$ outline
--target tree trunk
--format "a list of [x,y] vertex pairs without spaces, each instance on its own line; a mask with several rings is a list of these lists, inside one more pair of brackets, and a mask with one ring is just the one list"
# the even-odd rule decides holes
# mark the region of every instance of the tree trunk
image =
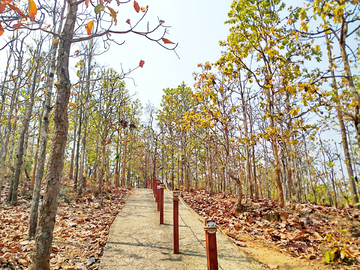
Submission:
[[[40,194],[41,183],[43,176],[45,164],[47,143],[48,135],[48,130],[50,121],[51,103],[51,98],[53,86],[55,69],[56,69],[56,56],[58,45],[58,41],[53,44],[51,52],[50,72],[47,78],[47,90],[45,94],[45,99],[43,109],[43,117],[40,132],[40,143],[39,147],[38,164],[35,173],[35,177],[31,207],[29,224],[28,235],[29,238],[34,238],[35,236],[37,226],[38,214],[38,210]],[[60,30],[61,24],[59,28]]]
[[116,151],[117,155],[115,159],[115,178],[114,183],[115,181],[115,187],[119,187],[120,186],[119,179],[119,162],[120,158],[119,151],[119,132],[118,130],[118,134],[116,142]]
[[[3,146],[2,153],[0,157],[0,202],[1,204],[1,200],[2,188],[4,180],[4,176],[6,169],[5,163],[6,161],[9,146],[10,138],[10,137],[12,133],[12,118],[14,109],[16,104],[16,100],[18,99],[18,95],[19,91],[18,86],[21,75],[21,72],[23,72],[22,65],[23,65],[22,60],[23,54],[21,51],[18,61],[19,64],[17,68],[18,72],[14,84],[14,89],[11,98],[8,116],[8,120],[5,134],[5,138],[3,140]],[[21,45],[21,49],[22,51],[22,47]]]
[[79,173],[79,165],[80,147],[81,136],[82,122],[82,114],[83,116],[82,108],[80,108],[79,126],[78,128],[77,143],[76,151],[75,162],[76,167],[75,171],[74,184],[74,190],[78,189],[77,188],[77,185]]
[[69,175],[69,179],[72,180],[73,178],[74,162],[76,146],[77,138],[77,127],[78,111],[78,107],[77,105],[76,110],[74,125],[73,142],[73,147],[72,147],[70,163]]
[[125,186],[125,182],[126,178],[125,180],[126,171],[127,155],[127,134],[125,134],[124,143],[124,154],[122,168],[123,166],[122,171],[122,175],[121,184],[124,188]]
[[[86,143],[87,131],[88,109],[88,100],[90,93],[90,83],[92,67],[91,65],[92,63],[93,49],[94,47],[93,40],[90,41],[89,50],[89,57],[87,67],[87,81],[85,89],[85,102],[84,106],[85,106],[83,115],[84,119],[84,121],[83,125],[84,129],[81,141],[81,149],[80,160],[79,185],[78,194],[81,195],[84,187],[85,182],[84,173],[85,153]],[[81,126],[80,124],[80,128],[81,130]]]
[[69,75],[69,61],[71,42],[73,36],[77,10],[77,2],[74,0],[68,0],[68,11],[63,31],[61,35],[59,47],[58,64],[57,74],[58,78],[57,90],[57,96],[55,104],[54,119],[54,129],[49,159],[47,168],[46,183],[46,187],[39,219],[39,228],[35,243],[35,248],[31,270],[50,270],[49,264],[55,219],[58,205],[58,199],[64,163],[65,150],[68,131],[68,119],[67,110],[69,101],[71,85]]
[[212,163],[210,149],[210,139],[208,139],[207,152],[206,150],[207,160],[207,165],[209,181],[209,190],[210,196],[214,195],[213,184],[213,176]]
[[22,129],[20,135],[18,148],[17,155],[17,159],[14,178],[11,184],[9,192],[8,201],[13,204],[17,203],[18,189],[20,175],[23,162],[23,157],[25,153],[25,137],[28,131],[32,114],[35,98],[35,93],[37,77],[41,61],[38,57],[36,66],[31,89],[30,98],[23,121]]
[[[342,140],[342,144],[344,152],[345,158],[345,162],[349,179],[350,188],[352,199],[354,204],[358,202],[357,192],[354,177],[348,144],[346,130],[344,122],[343,115],[341,108],[338,103],[336,107],[338,121],[339,121],[340,128]],[[334,69],[333,66],[333,61],[331,48],[329,44],[327,47],[329,60],[330,69],[332,78],[333,86],[336,96],[338,96],[338,90],[336,82]],[[342,58],[344,63],[348,68],[348,61],[346,52],[344,47],[342,47],[346,45],[344,43],[341,47]],[[350,70],[346,73],[349,87],[351,83],[354,88]],[[331,43],[330,42],[326,33],[326,43]],[[358,102],[360,101],[356,92],[354,98],[354,99],[358,98]],[[353,89],[351,90],[354,96]],[[355,114],[355,120],[357,117]],[[357,126],[357,123],[354,124]],[[360,208],[360,206],[357,207]]]
[[242,189],[242,184],[240,178],[236,176],[231,172],[230,173],[230,177],[235,180],[238,186],[238,199],[237,204],[235,210],[236,212],[240,213],[244,211],[244,207],[241,202],[243,194]]
[[30,190],[33,191],[34,187],[36,172],[37,165],[39,152],[40,142],[42,126],[42,121],[44,110],[43,108],[39,117],[39,130],[38,134],[36,147],[34,159],[34,165],[31,179]]
[[87,128],[87,107],[86,109],[87,99],[86,101],[84,115],[84,121],[83,125],[84,129],[83,134],[81,140],[81,151],[80,155],[79,176],[79,185],[78,194],[81,195],[84,187],[85,181],[84,173],[85,153],[86,146]]
[[[346,81],[348,85],[350,91],[353,97],[353,99],[357,104],[354,109],[355,111],[354,115],[355,115],[354,123],[357,135],[356,137],[358,145],[358,157],[360,160],[360,116],[359,112],[360,102],[360,96],[355,86],[353,77],[351,72],[347,53],[346,52],[346,42],[348,27],[346,20],[343,18],[340,35],[340,39],[339,43],[341,52],[342,60],[344,64],[345,76]],[[354,203],[358,202],[358,198],[354,196],[356,193],[356,185],[351,186],[352,190],[353,197]]]
[[[283,190],[280,173],[281,174],[280,166],[280,162],[278,152],[277,137],[276,133],[271,136],[271,143],[274,157],[275,161],[275,178],[277,186],[278,192],[279,204],[282,209],[285,205],[284,196]],[[268,101],[267,110],[269,114],[270,122],[270,129],[273,130],[275,129],[274,117],[273,112],[273,107],[271,95],[270,93],[271,89],[267,89],[267,97]]]
[[258,181],[256,171],[256,167],[255,152],[255,148],[253,145],[252,149],[253,149],[252,153],[253,153],[252,157],[253,165],[253,177],[254,181],[255,197],[257,199],[259,199],[259,192]]

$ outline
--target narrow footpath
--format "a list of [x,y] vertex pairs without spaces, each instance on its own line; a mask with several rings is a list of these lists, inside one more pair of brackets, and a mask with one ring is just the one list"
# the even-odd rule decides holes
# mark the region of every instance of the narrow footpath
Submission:
[[[133,270],[143,270],[147,269],[158,270],[162,269],[167,270],[207,270],[207,262],[206,257],[204,224],[199,216],[192,210],[185,206],[183,202],[179,201],[179,240],[180,254],[173,254],[173,208],[172,193],[166,189],[164,195],[164,224],[160,225],[160,215],[157,209],[153,194],[151,189],[136,189],[111,226],[109,236],[100,265],[100,269],[105,270],[118,270],[122,269]],[[234,270],[238,269],[245,270],[250,269],[254,270],[263,269],[261,265],[249,257],[242,254],[225,235],[218,231],[217,233],[217,244],[219,269],[226,270]]]

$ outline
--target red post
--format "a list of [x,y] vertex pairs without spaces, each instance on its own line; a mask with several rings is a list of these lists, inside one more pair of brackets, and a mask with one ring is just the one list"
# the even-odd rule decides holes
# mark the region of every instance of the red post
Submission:
[[173,195],[173,250],[174,254],[179,254],[179,217],[178,208],[179,196],[177,192],[174,192]]
[[156,197],[157,207],[157,211],[160,211],[160,184],[161,184],[160,180],[156,180]]
[[165,185],[161,184],[160,186],[159,193],[159,197],[160,213],[160,224],[163,224],[164,222],[164,191]]
[[155,198],[155,180],[156,179],[152,178],[151,186],[153,191],[154,196]]
[[217,246],[216,241],[216,233],[217,229],[216,224],[213,220],[209,220],[205,221],[206,226],[204,227],[206,239],[206,243],[207,261],[207,266],[208,270],[218,270]]

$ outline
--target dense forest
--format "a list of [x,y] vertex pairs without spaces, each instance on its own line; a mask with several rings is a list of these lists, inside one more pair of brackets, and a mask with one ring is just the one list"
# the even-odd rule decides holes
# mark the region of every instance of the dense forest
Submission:
[[[266,198],[277,200],[281,208],[294,209],[297,203],[318,203],[338,207],[359,207],[360,137],[360,85],[358,63],[360,56],[359,41],[360,33],[359,0],[318,0],[288,5],[289,1],[273,0],[241,0],[232,2],[226,23],[229,27],[228,37],[218,44],[223,49],[216,62],[199,63],[194,74],[195,85],[180,81],[178,87],[163,89],[161,105],[143,104],[128,90],[124,79],[131,74],[136,79],[136,68],[146,68],[144,61],[129,71],[115,70],[100,62],[104,44],[112,43],[111,35],[134,33],[173,51],[177,46],[166,37],[166,28],[161,19],[153,29],[138,31],[136,22],[124,31],[116,30],[118,1],[73,0],[36,3],[32,0],[23,3],[7,0],[0,3],[0,31],[2,60],[0,78],[0,204],[17,205],[19,197],[32,201],[28,235],[33,238],[38,225],[35,269],[46,269],[50,241],[46,242],[53,229],[59,196],[66,196],[69,188],[61,183],[70,181],[76,196],[81,198],[84,192],[92,192],[102,200],[109,187],[148,187],[154,177],[163,181],[170,189],[189,190],[205,189],[211,194],[220,193],[237,195],[236,211],[243,212],[247,200]],[[139,15],[139,21],[143,20],[148,7],[140,7],[136,1],[126,1]],[[159,31],[161,36],[153,39],[149,34]],[[70,57],[76,59],[72,67],[69,61]],[[38,217],[40,200],[43,206]]]

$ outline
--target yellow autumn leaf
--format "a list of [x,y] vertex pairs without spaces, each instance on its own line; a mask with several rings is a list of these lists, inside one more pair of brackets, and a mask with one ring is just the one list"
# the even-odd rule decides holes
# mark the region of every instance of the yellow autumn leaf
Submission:
[[87,31],[87,34],[90,35],[91,35],[93,25],[93,21],[90,21],[85,27]]
[[113,11],[115,10],[113,9],[112,8],[107,6],[107,8],[108,8],[110,12],[110,15],[113,19],[116,26],[117,24],[117,12]]
[[35,21],[35,16],[37,13],[37,9],[36,5],[33,0],[29,0],[29,14],[28,14],[30,19],[33,21]]

